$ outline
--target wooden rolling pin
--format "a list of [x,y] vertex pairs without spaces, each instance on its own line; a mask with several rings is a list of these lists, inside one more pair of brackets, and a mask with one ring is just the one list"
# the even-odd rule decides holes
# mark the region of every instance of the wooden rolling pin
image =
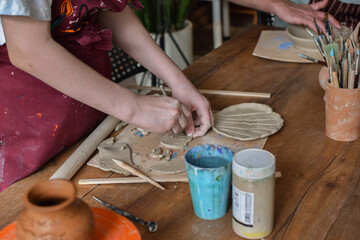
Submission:
[[96,150],[98,145],[112,132],[116,126],[120,121],[120,120],[113,117],[109,115],[109,116],[105,118],[101,124],[87,137],[84,141],[70,156],[54,174],[49,179],[65,179],[70,180],[87,160],[91,155]]

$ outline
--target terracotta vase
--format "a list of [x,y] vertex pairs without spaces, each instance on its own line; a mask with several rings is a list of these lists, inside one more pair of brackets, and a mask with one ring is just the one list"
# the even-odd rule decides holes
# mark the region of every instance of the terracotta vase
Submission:
[[23,199],[24,204],[26,208],[20,215],[17,220],[16,230],[17,240],[25,239],[29,240],[34,239],[64,239],[88,240],[92,238],[94,227],[94,218],[90,207],[83,201],[76,197],[76,190],[74,186],[70,181],[57,179],[55,180],[50,180],[38,183],[27,191]]

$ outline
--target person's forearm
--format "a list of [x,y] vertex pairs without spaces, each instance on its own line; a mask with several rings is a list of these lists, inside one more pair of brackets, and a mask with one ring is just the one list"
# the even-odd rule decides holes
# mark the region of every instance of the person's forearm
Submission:
[[[99,110],[117,117],[126,121],[131,119],[132,110],[129,106],[134,105],[134,94],[112,82],[101,75],[78,59],[53,40],[49,33],[47,37],[43,37],[47,34],[42,31],[36,32],[37,26],[33,33],[27,32],[27,24],[23,24],[24,19],[17,19],[20,17],[10,17],[11,19],[4,17],[3,22],[9,55],[12,63],[16,66],[41,80],[52,87],[65,94],[73,98]],[[20,35],[23,30],[26,35],[23,37],[15,35]],[[22,28],[17,24],[21,22]],[[129,104],[121,104],[126,101]],[[16,28],[18,31],[11,30]],[[33,27],[29,25],[30,30]],[[47,24],[43,22],[39,24]]]
[[182,87],[190,85],[180,69],[168,58],[162,50],[155,42],[129,7],[127,7],[120,13],[104,12],[100,18],[102,27],[111,29],[115,42],[128,54],[154,74],[167,83],[172,88],[178,87],[181,82]]
[[284,4],[284,0],[229,0],[229,2],[232,2],[236,4],[241,5],[246,7],[255,9],[261,11],[269,13],[273,13],[276,14],[276,9],[280,6]]

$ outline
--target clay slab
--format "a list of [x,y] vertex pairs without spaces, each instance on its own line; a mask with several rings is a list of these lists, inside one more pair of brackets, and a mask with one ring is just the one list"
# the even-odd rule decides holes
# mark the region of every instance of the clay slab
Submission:
[[272,108],[264,104],[252,103],[244,103],[242,104],[234,105],[224,109],[214,114],[214,125],[213,130],[218,133],[224,136],[244,141],[254,140],[266,137],[275,133],[282,128],[284,122],[280,115],[272,110]]

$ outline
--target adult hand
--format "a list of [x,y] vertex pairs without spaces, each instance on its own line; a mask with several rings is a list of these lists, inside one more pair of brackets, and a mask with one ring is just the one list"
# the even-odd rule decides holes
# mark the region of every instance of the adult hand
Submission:
[[135,112],[129,122],[137,126],[155,133],[169,133],[169,134],[182,132],[181,131],[189,124],[187,119],[191,118],[191,114],[187,107],[178,100],[174,98],[170,97],[154,96],[146,96],[140,95],[136,97],[136,102],[133,107]]
[[172,89],[172,96],[180,101],[189,108],[192,114],[188,120],[188,124],[186,128],[187,135],[192,134],[193,138],[205,135],[208,130],[214,125],[213,117],[210,104],[208,100],[202,95],[198,91],[193,85],[188,85],[188,86],[181,88],[176,89]]
[[[328,0],[323,1],[311,4],[296,4],[291,2],[287,0],[277,0],[274,9],[274,13],[282,20],[289,23],[298,24],[303,24],[308,26],[316,31],[316,28],[314,22],[314,17],[320,29],[324,32],[326,32],[325,27],[323,20],[325,16],[325,12],[319,11],[326,6],[328,2]],[[340,23],[331,15],[329,15],[329,20],[330,24],[337,28],[340,28]]]

